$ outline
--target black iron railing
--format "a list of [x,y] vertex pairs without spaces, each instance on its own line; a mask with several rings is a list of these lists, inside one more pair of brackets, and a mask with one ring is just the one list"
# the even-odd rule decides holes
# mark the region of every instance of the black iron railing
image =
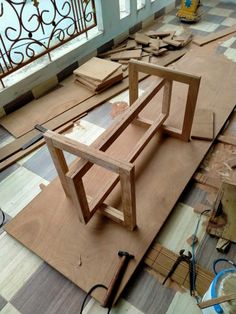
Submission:
[[84,33],[97,25],[95,6],[94,0],[4,0],[0,0],[0,80],[2,84],[4,77],[44,55],[48,55],[49,59],[51,60],[50,52],[54,49],[62,45],[80,35]]

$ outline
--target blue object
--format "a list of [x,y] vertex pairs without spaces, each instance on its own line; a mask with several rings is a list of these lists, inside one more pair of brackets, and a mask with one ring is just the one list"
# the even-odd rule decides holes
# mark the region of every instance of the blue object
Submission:
[[[229,268],[231,269],[226,269],[219,272],[214,279],[211,285],[211,298],[215,298],[217,297],[216,288],[217,283],[223,275],[227,274],[228,273],[236,273],[236,269],[234,268]],[[216,312],[219,313],[223,313],[223,311],[222,307],[218,304],[217,304],[213,306]]]
[[192,6],[192,0],[185,0],[185,5],[188,9],[189,8]]

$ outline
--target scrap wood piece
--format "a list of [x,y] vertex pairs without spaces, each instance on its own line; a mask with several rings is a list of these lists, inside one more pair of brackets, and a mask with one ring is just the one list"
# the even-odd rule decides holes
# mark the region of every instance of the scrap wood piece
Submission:
[[159,39],[150,39],[149,42],[150,47],[158,50],[160,46],[160,44]]
[[162,41],[167,44],[175,47],[179,47],[181,46],[181,42],[175,40],[169,37],[166,37],[165,39],[164,37]]
[[137,44],[135,40],[128,40],[126,44],[121,46],[122,47],[118,47],[105,52],[99,54],[98,57],[103,57],[101,58],[108,56],[109,56],[115,53],[127,50],[134,49],[137,47]]
[[194,180],[199,183],[211,186],[218,189],[222,186],[221,185],[222,182],[220,178],[209,176],[205,174],[199,173],[201,172],[196,172],[193,177]]
[[214,113],[212,110],[206,109],[197,109],[195,112],[193,124],[191,137],[196,139],[209,140],[213,140],[214,136]]
[[236,145],[236,136],[221,135],[220,134],[217,138],[218,141],[225,144]]
[[198,305],[200,309],[204,309],[210,307],[212,307],[214,305],[223,303],[236,299],[236,294],[235,292],[227,295],[224,295],[219,297],[204,301],[200,303],[198,303]]
[[102,82],[95,80],[90,79],[82,77],[76,75],[75,80],[75,82],[81,84],[86,87],[97,93],[100,92],[101,92],[120,81],[123,79],[123,73],[121,67],[120,67],[110,76],[105,80]]
[[[172,266],[177,259],[178,255],[173,252],[162,246],[157,242],[155,241],[150,248],[147,253],[144,260],[145,264],[157,272],[164,276],[168,274]],[[209,287],[215,275],[198,265],[196,267],[197,274],[196,279],[196,289],[199,295],[203,296]],[[181,285],[188,289],[189,289],[189,267],[187,263],[181,263],[178,267],[175,272],[172,276],[171,279]]]
[[172,32],[166,31],[151,30],[145,33],[148,37],[160,37],[160,38],[169,36],[171,33]]
[[216,250],[221,253],[226,254],[228,253],[231,245],[231,241],[226,239],[220,238],[219,238],[216,246]]
[[163,54],[169,50],[165,48],[162,48],[157,51],[152,51],[152,54],[155,56],[159,56]]
[[106,79],[116,71],[120,66],[118,63],[102,59],[95,57],[94,57],[82,65],[77,69],[73,71],[73,73],[79,76],[84,77],[91,79],[93,79],[99,81],[103,81]]
[[236,185],[225,182],[223,182],[221,191],[221,194],[219,194],[220,204],[219,210],[213,211],[208,223],[207,230],[208,233],[233,242],[236,242]]
[[141,59],[142,50],[141,49],[138,49],[134,50],[129,50],[116,53],[111,55],[111,60],[119,60],[136,59]]
[[219,39],[223,37],[232,33],[236,32],[236,25],[232,25],[234,26],[228,27],[228,28],[218,32],[210,34],[210,35],[202,37],[194,37],[193,42],[194,43],[200,46],[202,46],[213,41],[217,39]]
[[144,45],[148,45],[150,40],[150,38],[146,35],[143,33],[141,33],[137,32],[136,34],[135,32],[134,38],[136,42]]

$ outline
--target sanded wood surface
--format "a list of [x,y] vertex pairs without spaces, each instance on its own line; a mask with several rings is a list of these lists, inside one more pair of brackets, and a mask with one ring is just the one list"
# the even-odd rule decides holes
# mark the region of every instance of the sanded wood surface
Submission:
[[197,109],[195,113],[194,118],[191,136],[193,138],[211,140],[214,138],[214,114],[212,110],[204,109]]
[[211,34],[207,36],[201,37],[195,37],[193,41],[193,43],[198,44],[196,45],[202,46],[215,40],[223,37],[232,33],[236,32],[236,25],[234,25],[230,27],[221,31],[214,33]]
[[100,81],[103,81],[115,72],[120,66],[119,64],[111,61],[98,58],[94,57],[79,67],[78,69],[74,70],[74,74],[84,77]]
[[[54,130],[69,121],[74,119],[84,112],[88,111],[113,97],[128,88],[128,79],[124,77],[123,81],[111,87],[100,95],[96,95],[82,102],[78,105],[70,109],[49,121],[44,124],[44,126],[51,130]],[[0,171],[6,168],[24,156],[28,153],[34,150],[42,144],[37,143],[32,146],[25,151],[21,151],[21,146],[31,139],[40,132],[33,130],[11,143],[0,149]],[[166,56],[160,58],[156,58],[155,63],[160,64],[158,65],[166,66],[183,56],[188,50],[182,49],[183,50],[169,52]],[[144,74],[139,75],[139,82],[148,76]],[[8,158],[8,156],[12,156]],[[13,156],[11,155],[16,154]]]
[[14,136],[18,138],[23,135],[32,130],[36,124],[43,124],[75,106],[89,98],[93,96],[94,92],[90,91],[85,87],[79,86],[73,82],[72,83],[61,87],[36,100],[31,101],[31,102],[14,112],[0,119],[0,124],[6,129]]
[[[130,261],[123,279],[117,297],[120,294],[158,232],[167,218],[183,190],[209,149],[211,142],[195,140],[187,142],[161,135],[154,137],[136,161],[135,165],[136,171],[137,228],[132,232],[96,213],[89,223],[85,226],[79,223],[76,212],[71,202],[66,198],[59,180],[57,179],[50,184],[20,213],[5,227],[6,231],[87,292],[94,284],[101,283],[108,285],[114,273],[117,262],[117,251],[121,249],[127,251],[136,257]],[[236,65],[223,58],[202,53],[201,50],[187,54],[176,66],[177,69],[203,76],[199,96],[198,103],[214,111],[216,117],[215,121],[216,135],[218,134],[235,105],[236,92],[234,85],[236,78]],[[124,159],[129,154],[130,148],[134,146],[145,131],[142,127],[131,124],[108,150],[108,154],[117,158]],[[105,184],[112,174],[108,171],[94,166],[84,177],[86,192],[93,197],[101,186],[101,180]],[[173,99],[176,106],[176,111],[180,113],[171,117],[171,111],[169,121],[182,121],[181,110],[184,95],[180,89],[180,94]],[[120,205],[119,190],[114,190],[114,193],[106,201],[118,209]],[[94,292],[95,299],[102,301],[104,297],[103,289]],[[152,119],[157,111],[157,104],[155,101],[151,111]],[[220,79],[226,71],[227,75],[224,80]],[[191,62],[195,57],[195,63]]]

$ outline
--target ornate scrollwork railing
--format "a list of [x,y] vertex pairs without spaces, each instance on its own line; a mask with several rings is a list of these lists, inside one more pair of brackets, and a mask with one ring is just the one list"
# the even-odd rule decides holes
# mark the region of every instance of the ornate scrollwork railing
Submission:
[[39,58],[44,55],[48,55],[49,59],[51,60],[50,52],[54,49],[73,39],[97,25],[95,7],[95,0],[4,0],[0,0],[0,81],[3,83],[2,79],[11,73]]

